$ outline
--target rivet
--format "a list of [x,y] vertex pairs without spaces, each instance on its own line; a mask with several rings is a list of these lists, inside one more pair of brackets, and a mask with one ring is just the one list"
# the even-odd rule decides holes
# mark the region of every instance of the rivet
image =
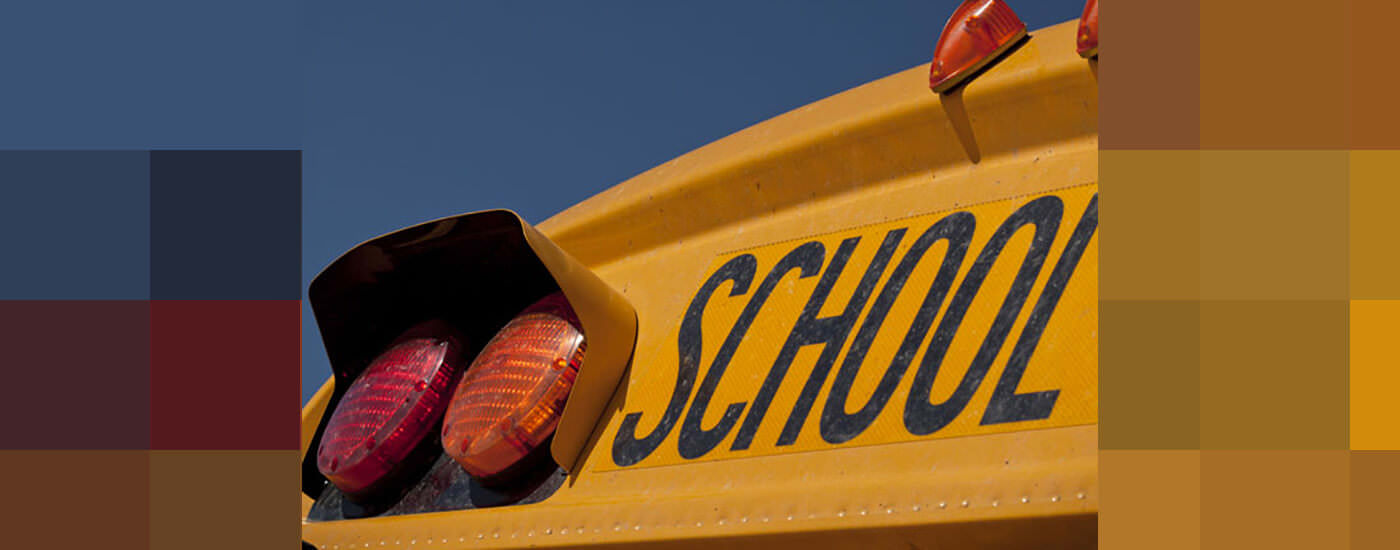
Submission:
[[916,512],[920,511],[921,509],[921,507],[917,504],[912,506],[912,510]]
[[969,507],[970,504],[968,500],[964,500],[960,502],[961,507],[965,508]]
[[1023,504],[1028,503],[1029,503],[1029,498],[1025,496],[1024,496],[1020,499]]
[[861,516],[866,516],[868,512],[866,509],[861,509],[859,513],[860,513]]
[[992,507],[998,507],[999,505],[999,501],[995,500],[991,502]]
[[946,502],[939,502],[939,505],[938,505],[940,509],[945,509],[947,505],[946,506]]
[[1061,498],[1057,495],[1050,498],[1051,502],[1058,502],[1060,499]]
[[837,517],[844,517],[845,515],[845,511],[843,510],[839,511],[838,510]]
[[1082,500],[1086,498],[1086,494],[1084,492],[1080,492],[1076,494],[1077,499],[1078,499]]

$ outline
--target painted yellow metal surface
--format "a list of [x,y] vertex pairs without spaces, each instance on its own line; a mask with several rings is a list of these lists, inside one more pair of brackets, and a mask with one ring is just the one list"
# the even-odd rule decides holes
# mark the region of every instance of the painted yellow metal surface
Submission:
[[[1097,509],[1097,238],[1092,232],[1012,396],[1058,392],[1049,417],[985,423],[1010,358],[1097,191],[1097,89],[1090,67],[1074,50],[1074,21],[1036,31],[1028,42],[967,86],[964,102],[982,159],[969,162],[940,100],[927,89],[928,65],[915,67],[758,124],[633,178],[542,223],[541,232],[623,294],[638,312],[639,328],[631,366],[592,434],[569,482],[541,504],[303,524],[303,538],[321,548],[595,546],[691,547],[720,543],[737,547],[1080,547],[1093,544]],[[844,357],[890,276],[918,236],[953,213],[976,217],[968,249],[930,331],[936,330],[993,233],[1019,212],[1057,201],[1058,228],[983,380],[948,424],[908,423],[907,398],[924,361],[917,355],[871,426],[843,442],[822,436],[821,418]],[[906,229],[862,307],[792,444],[776,444],[823,349],[800,345],[747,449],[731,449],[747,413],[815,289],[848,239],[859,236],[817,317],[841,314],[892,230]],[[947,401],[976,358],[1047,215],[1013,232],[969,304],[924,403],[931,406]],[[740,342],[691,433],[715,428],[731,403],[745,403],[735,426],[704,453],[700,444],[682,457],[680,443],[690,408],[731,328],[774,265],[807,242],[821,242],[824,252],[809,278],[797,271],[779,281]],[[754,259],[752,282],[736,295],[736,281],[721,281],[704,304],[696,378],[672,427],[643,458],[618,460],[618,444],[655,432],[671,399],[682,364],[682,322],[703,287],[724,265],[747,253]],[[933,244],[893,304],[864,361],[849,384],[852,404],[871,396],[934,282],[948,244]],[[315,415],[329,395],[320,391],[302,413]]]
[[[625,465],[603,460],[597,470],[682,464],[699,460],[715,460],[1089,424],[1097,421],[1097,295],[1096,186],[1085,184],[1048,193],[1002,199],[962,208],[724,253],[706,271],[725,285],[691,303],[699,318],[673,327],[654,357],[681,364],[692,347],[692,367],[705,374],[687,413],[647,458]],[[638,411],[644,425],[636,433],[653,432],[672,398],[675,376],[648,376],[629,387],[624,411]],[[989,245],[1006,219],[1033,211],[1040,213],[1041,227],[1027,223],[999,248]],[[827,330],[814,342],[796,349],[796,334],[803,325]],[[996,319],[1010,295],[1022,304],[998,333]],[[1017,286],[1016,277],[1028,257],[1040,266],[1028,285]],[[766,383],[774,390],[765,414],[755,414]],[[1030,323],[1034,306],[1044,300],[1047,323]],[[997,350],[987,346],[988,334],[1002,334]],[[784,377],[774,377],[771,365],[789,365]],[[1019,345],[1026,360],[1012,360]],[[799,258],[813,268],[804,275]],[[797,350],[786,361],[784,349]]]

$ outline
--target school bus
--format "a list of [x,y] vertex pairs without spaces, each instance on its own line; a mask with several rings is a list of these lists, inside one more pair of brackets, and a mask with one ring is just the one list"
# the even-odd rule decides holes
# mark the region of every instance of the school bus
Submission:
[[1097,2],[1079,19],[1028,33],[1001,1],[969,0],[948,20],[934,60],[762,122],[625,181],[533,227],[509,211],[485,211],[431,221],[367,241],[334,261],[313,282],[308,295],[335,373],[302,410],[302,544],[314,548],[717,547],[914,548],[1095,547],[1097,540],[1097,256]]

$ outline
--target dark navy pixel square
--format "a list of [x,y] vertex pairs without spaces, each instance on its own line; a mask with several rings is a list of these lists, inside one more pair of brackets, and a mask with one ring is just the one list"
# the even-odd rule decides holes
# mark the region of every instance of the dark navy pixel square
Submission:
[[300,298],[301,233],[301,152],[297,150],[161,150],[151,152],[151,298],[158,300],[296,300]]

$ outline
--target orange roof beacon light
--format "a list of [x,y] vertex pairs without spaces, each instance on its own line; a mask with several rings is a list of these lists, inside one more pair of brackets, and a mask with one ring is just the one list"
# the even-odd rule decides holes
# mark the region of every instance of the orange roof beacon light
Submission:
[[526,308],[502,328],[482,350],[467,370],[454,394],[443,424],[442,443],[444,450],[473,477],[487,486],[507,483],[522,469],[530,465],[536,449],[547,449],[583,360],[585,341],[578,319],[563,294],[555,292]]
[[962,83],[987,64],[1015,45],[1027,35],[1026,26],[1002,0],[965,0],[948,20],[938,40],[930,70],[930,88],[937,93],[945,93]]
[[1083,13],[1080,19],[1077,34],[1077,51],[1080,56],[1087,59],[1096,58],[1098,54],[1098,0],[1088,0]]

